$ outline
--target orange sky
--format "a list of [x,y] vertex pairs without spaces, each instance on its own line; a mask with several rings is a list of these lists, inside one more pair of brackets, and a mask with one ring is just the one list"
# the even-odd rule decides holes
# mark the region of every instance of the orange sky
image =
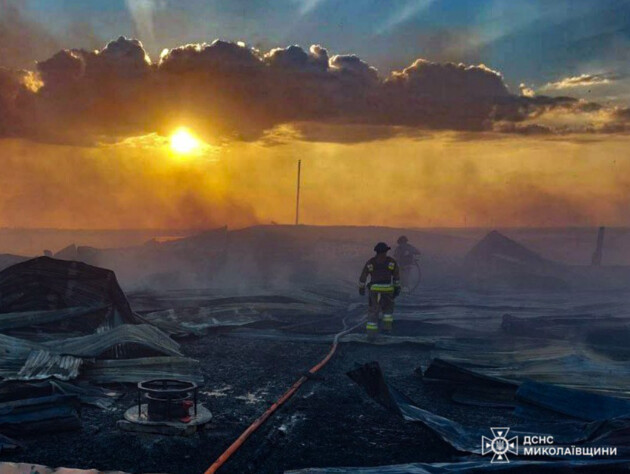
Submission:
[[523,137],[512,135],[441,132],[415,137],[398,137],[348,144],[303,141],[285,126],[272,131],[264,140],[207,145],[189,155],[176,155],[166,139],[153,135],[129,139],[121,143],[86,147],[39,144],[27,140],[3,139],[0,148],[0,227],[119,228],[209,227],[226,224],[235,227],[268,222],[291,223],[294,217],[296,160],[303,159],[302,222],[312,224],[386,225],[391,226],[505,226],[628,225],[630,210],[630,138],[625,136],[570,135],[561,138]]
[[[296,161],[303,161],[302,223],[321,225],[377,225],[419,227],[628,225],[630,107],[563,96],[540,95],[526,86],[518,93],[510,89],[502,73],[486,65],[436,62],[420,57],[404,68],[385,75],[354,54],[336,54],[322,46],[273,48],[266,52],[245,43],[220,40],[167,48],[155,63],[138,39],[118,37],[97,50],[62,50],[27,71],[0,68],[0,226],[108,229],[241,227],[261,223],[293,223],[294,213]],[[197,137],[180,136],[179,153],[171,146],[170,137],[183,126]],[[613,76],[581,77],[564,82],[612,80]]]

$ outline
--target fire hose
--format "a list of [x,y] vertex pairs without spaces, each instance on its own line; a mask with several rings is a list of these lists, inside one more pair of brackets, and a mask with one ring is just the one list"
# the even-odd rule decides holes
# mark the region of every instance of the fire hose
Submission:
[[422,272],[416,256],[413,260],[413,262],[406,265],[404,265],[403,269],[406,270],[406,275],[405,280],[410,280],[410,270],[415,268],[417,272],[417,279],[412,286],[410,281],[405,281],[401,282],[408,288],[409,293],[414,293],[420,285],[422,278]]
[[252,434],[286,402],[293,396],[304,383],[308,380],[310,375],[314,374],[327,364],[336,352],[340,338],[357,328],[365,322],[365,316],[360,321],[350,328],[347,328],[346,319],[343,320],[344,329],[335,335],[333,341],[331,348],[325,357],[317,364],[310,369],[307,374],[301,377],[274,403],[241,434],[215,461],[203,474],[213,474],[237,451]]

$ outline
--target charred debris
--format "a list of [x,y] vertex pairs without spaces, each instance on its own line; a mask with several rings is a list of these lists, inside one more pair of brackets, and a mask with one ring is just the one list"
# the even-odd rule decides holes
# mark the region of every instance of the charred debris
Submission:
[[[16,264],[0,272],[0,413],[0,433],[18,437],[29,434],[79,429],[81,405],[90,405],[107,410],[120,395],[116,390],[101,388],[105,384],[127,384],[160,377],[174,378],[202,382],[197,361],[183,356],[179,344],[162,331],[133,312],[112,271],[77,262],[41,257]],[[14,449],[19,443],[4,442],[3,449]]]
[[[35,436],[82,429],[82,410],[110,410],[122,404],[128,407],[117,425],[120,430],[146,435],[189,436],[204,428],[212,419],[212,413],[199,399],[199,388],[205,386],[199,360],[185,356],[177,339],[201,336],[212,330],[263,323],[297,312],[309,318],[330,317],[333,310],[330,302],[322,304],[314,294],[300,299],[269,295],[212,298],[189,296],[197,305],[174,309],[171,301],[150,294],[137,296],[138,307],[144,308],[142,315],[133,310],[113,271],[80,262],[43,256],[18,262],[0,271],[0,454],[27,449],[23,441]],[[22,472],[22,464],[0,463],[0,472]],[[53,472],[52,468],[34,466],[42,472]],[[176,300],[182,296],[176,292],[168,295]]]
[[[427,256],[428,283],[418,294],[404,296],[397,305],[394,333],[368,345],[360,330],[341,337],[343,356],[310,382],[311,387],[263,437],[225,472],[355,473],[542,472],[626,472],[630,467],[629,327],[626,292],[615,293],[627,269],[602,266],[603,230],[596,242],[597,263],[591,266],[556,262],[494,230],[470,246],[452,236],[443,237],[459,257],[442,260]],[[226,394],[209,377],[204,363],[221,364],[222,360],[210,348],[201,363],[199,347],[189,342],[213,335],[243,347],[243,357],[265,357],[266,346],[313,348],[307,355],[325,353],[336,332],[362,320],[364,303],[351,297],[355,285],[343,279],[349,268],[362,259],[365,244],[346,230],[339,235],[327,228],[305,236],[305,229],[269,230],[231,235],[224,229],[170,242],[150,242],[143,246],[108,250],[71,246],[54,255],[28,259],[2,255],[8,264],[0,274],[0,454],[27,449],[31,436],[84,429],[85,410],[116,413],[116,429],[139,436],[188,437],[214,426],[217,414],[207,401]],[[529,456],[520,445],[510,465],[491,465],[479,441],[490,434],[473,413],[492,413],[492,422],[506,422],[514,436],[552,435],[560,449],[616,447],[616,457]],[[352,430],[366,445],[342,458],[323,455],[300,459],[299,449],[307,443],[316,444],[320,434],[307,425],[325,417],[327,424],[341,423],[345,416],[358,424]],[[273,275],[275,284],[235,295],[239,279],[212,291],[184,289],[186,285],[209,277],[219,267],[228,280],[240,270],[250,271],[247,278]],[[211,438],[212,453],[219,453],[271,402],[248,392],[244,398],[256,408],[234,423],[238,430]],[[138,290],[127,296],[117,281],[118,268],[128,282],[138,277],[145,284],[176,282],[180,289]],[[443,447],[436,462],[423,452],[398,446],[397,434],[408,443],[415,435]],[[0,462],[1,472],[62,472],[49,467]],[[375,433],[388,446],[396,446],[403,462],[369,447]],[[593,283],[609,292],[599,297],[584,293]],[[198,257],[203,249],[211,249],[213,270]],[[325,266],[340,284],[332,285],[319,274]],[[288,454],[273,462],[260,459],[272,457],[270,446]],[[247,378],[247,364],[233,368],[234,377]],[[273,357],[298,360],[298,354],[287,351]],[[263,374],[273,380],[275,365]],[[261,375],[243,383],[260,384]],[[101,268],[107,260],[117,272]],[[334,245],[343,249],[329,256]]]

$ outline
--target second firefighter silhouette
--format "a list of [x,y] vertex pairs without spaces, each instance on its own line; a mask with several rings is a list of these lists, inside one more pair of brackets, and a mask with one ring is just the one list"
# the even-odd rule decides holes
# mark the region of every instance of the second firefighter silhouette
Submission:
[[[365,296],[367,287],[369,294],[368,320],[366,324],[366,333],[368,340],[374,340],[379,332],[379,322],[382,322],[382,330],[386,333],[391,332],[393,323],[394,300],[400,293],[400,270],[397,261],[386,254],[391,249],[385,242],[379,242],[374,248],[376,256],[367,261],[361,273],[359,280],[359,293]],[[382,321],[379,317],[382,310]],[[369,275],[370,283],[366,282]]]

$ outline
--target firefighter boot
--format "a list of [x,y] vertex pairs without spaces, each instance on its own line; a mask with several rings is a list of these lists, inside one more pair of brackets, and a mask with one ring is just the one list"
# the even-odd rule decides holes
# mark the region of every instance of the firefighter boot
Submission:
[[378,332],[378,324],[373,322],[367,322],[366,325],[366,331],[367,341],[370,342],[374,342],[376,339]]
[[389,335],[391,333],[393,325],[393,315],[391,314],[385,314],[383,315],[382,324],[382,328],[384,333]]

